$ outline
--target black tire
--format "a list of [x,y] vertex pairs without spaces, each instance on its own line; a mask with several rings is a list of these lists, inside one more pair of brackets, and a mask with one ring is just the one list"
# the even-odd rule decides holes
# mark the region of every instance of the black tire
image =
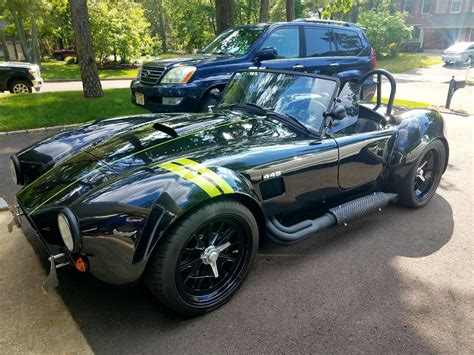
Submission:
[[399,203],[405,206],[413,208],[420,208],[426,205],[435,193],[438,186],[445,167],[446,152],[443,144],[440,140],[435,140],[428,145],[421,156],[417,160],[405,178],[399,189]]
[[59,54],[55,54],[54,57],[55,60],[60,61],[64,61],[64,59],[65,59],[63,55]]
[[[145,274],[145,281],[152,293],[166,306],[180,314],[187,316],[194,316],[216,309],[228,301],[239,289],[247,275],[258,248],[258,227],[255,218],[248,208],[239,202],[229,201],[219,201],[203,206],[184,218],[168,233],[163,237],[150,261]],[[214,258],[219,277],[215,277],[213,269],[207,262],[212,259],[205,257],[207,252],[211,252],[217,248],[224,248]]]
[[10,85],[9,88],[10,93],[14,94],[27,93],[32,93],[32,85],[30,81],[24,80],[18,79],[20,80],[13,80]]
[[218,102],[218,98],[220,93],[220,90],[216,88],[216,89],[211,90],[206,94],[203,97],[200,102],[199,108],[199,112],[209,112],[209,106],[214,105]]

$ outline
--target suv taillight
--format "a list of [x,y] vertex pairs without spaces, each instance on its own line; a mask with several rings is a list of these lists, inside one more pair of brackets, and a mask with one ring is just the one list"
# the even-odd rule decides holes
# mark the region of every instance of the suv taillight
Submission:
[[372,47],[371,50],[371,55],[370,53],[371,64],[371,69],[376,69],[377,63],[375,51]]

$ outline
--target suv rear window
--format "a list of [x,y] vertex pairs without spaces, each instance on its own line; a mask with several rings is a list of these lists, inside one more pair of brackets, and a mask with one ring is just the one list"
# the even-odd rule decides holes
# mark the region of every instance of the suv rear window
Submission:
[[306,57],[321,57],[328,56],[332,55],[332,51],[334,50],[332,42],[330,30],[322,28],[312,27],[304,27],[305,34],[306,50]]
[[335,40],[337,44],[337,54],[335,55],[342,56],[354,56],[359,54],[363,50],[364,46],[358,33],[354,31],[349,30],[337,29],[333,29]]

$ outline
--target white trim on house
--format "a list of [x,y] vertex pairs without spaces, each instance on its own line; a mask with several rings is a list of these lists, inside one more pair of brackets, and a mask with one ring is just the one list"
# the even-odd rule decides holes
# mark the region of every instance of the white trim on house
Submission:
[[[462,0],[452,0],[450,9],[450,13],[461,13],[462,9]],[[453,4],[456,2],[454,1],[459,1],[459,10],[457,11],[453,11]]]

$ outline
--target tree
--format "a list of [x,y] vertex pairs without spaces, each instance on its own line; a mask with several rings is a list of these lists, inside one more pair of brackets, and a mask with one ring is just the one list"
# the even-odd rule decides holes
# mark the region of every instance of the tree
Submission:
[[130,2],[121,4],[119,8],[110,3],[104,2],[96,2],[90,4],[89,10],[90,20],[90,24],[93,42],[99,62],[103,64],[108,61],[110,56],[114,55],[114,62],[119,54],[123,63],[128,58],[141,55],[149,52],[152,42],[149,30],[150,25],[146,18],[141,4]]
[[260,5],[259,22],[268,22],[269,20],[269,0],[261,0]]
[[293,0],[286,0],[286,20],[289,21],[293,21],[295,18],[295,1]]
[[69,0],[71,12],[71,17],[75,35],[77,56],[80,66],[81,77],[83,85],[84,98],[94,98],[103,96],[102,86],[100,81],[93,49],[92,44],[92,38],[90,29],[87,4],[87,0]]
[[365,28],[365,32],[373,48],[375,49],[378,58],[393,54],[390,46],[394,43],[396,45],[400,43],[402,39],[410,38],[412,29],[406,26],[405,23],[406,13],[396,12],[392,14],[389,4],[383,3],[374,10],[367,11],[359,16],[359,24]]
[[227,29],[234,26],[234,19],[235,7],[234,0],[216,0],[216,24],[217,34],[221,33]]
[[331,1],[325,8],[322,14],[323,18],[327,19],[338,20],[344,20],[344,16],[351,10],[352,6],[352,0],[331,0]]

